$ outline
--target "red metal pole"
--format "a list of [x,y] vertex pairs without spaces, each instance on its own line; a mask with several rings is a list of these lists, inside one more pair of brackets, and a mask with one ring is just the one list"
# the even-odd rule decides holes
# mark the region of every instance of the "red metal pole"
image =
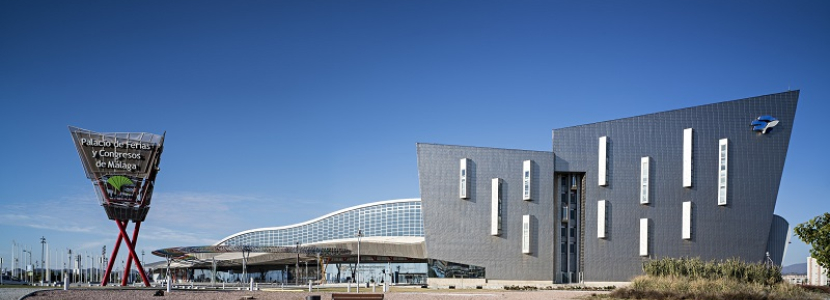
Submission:
[[[136,222],[134,228],[134,230],[132,238],[132,244],[131,246],[134,250],[134,248],[137,243],[137,239],[138,233],[140,229],[141,222]],[[125,270],[130,270],[131,266],[132,258],[133,260],[132,254],[130,254],[130,259],[126,260]],[[128,277],[127,273],[124,273],[122,279],[122,286],[126,286]],[[140,273],[144,269],[139,269]],[[142,278],[146,277],[147,276],[143,276]],[[136,259],[138,259],[137,256]]]
[[[129,238],[126,232],[125,225],[117,221],[116,221],[122,236],[126,241],[127,247],[129,251],[130,255],[130,259],[134,261],[136,266],[140,270],[142,270],[139,274],[140,274],[144,282],[146,287],[149,287],[150,285],[145,273],[143,271],[143,266],[139,260],[135,252],[134,245]],[[137,235],[137,230],[136,233]]]
[[[141,222],[136,222],[133,231],[132,248],[135,249],[135,246],[138,242],[138,232],[141,227]],[[123,270],[130,270],[132,263],[133,256],[134,255],[130,254],[130,259],[127,260],[126,266]],[[127,285],[127,278],[129,278],[128,273],[124,273],[123,278],[121,278],[121,286]],[[144,272],[144,269],[139,268],[138,272]],[[147,277],[147,274],[141,277],[142,279]],[[135,259],[139,259],[136,256]]]
[[[101,286],[106,286],[108,282],[110,274],[117,256],[122,240],[122,236],[120,232],[119,233],[119,234],[111,255],[111,257],[108,262],[106,271],[105,271]],[[121,221],[117,221],[115,222],[119,222]]]

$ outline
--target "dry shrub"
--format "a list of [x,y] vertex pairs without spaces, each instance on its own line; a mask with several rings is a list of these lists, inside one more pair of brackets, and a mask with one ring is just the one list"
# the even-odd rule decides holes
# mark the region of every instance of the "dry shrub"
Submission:
[[700,278],[690,279],[682,277],[656,277],[647,275],[635,278],[629,287],[616,289],[609,295],[613,298],[630,299],[685,299],[708,300],[786,300],[794,299],[819,300],[823,298],[819,295],[785,282],[769,286],[759,283],[745,283],[733,278],[709,279]]

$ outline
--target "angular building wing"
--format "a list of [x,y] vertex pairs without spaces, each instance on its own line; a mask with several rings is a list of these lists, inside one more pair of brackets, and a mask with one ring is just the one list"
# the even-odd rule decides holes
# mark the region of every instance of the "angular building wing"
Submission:
[[[544,152],[423,144],[418,144],[418,164],[427,253],[430,258],[483,267],[489,280],[551,281],[561,283],[589,281],[626,281],[641,273],[643,260],[667,257],[699,257],[706,260],[737,257],[754,263],[770,258],[780,265],[787,231],[786,221],[773,215],[780,182],[794,121],[799,91],[780,93],[553,130],[553,152]],[[524,201],[523,165],[527,159],[533,162],[531,201]],[[467,198],[458,198],[459,159],[466,159],[465,181],[470,186]],[[523,231],[525,215],[530,215],[532,228]],[[523,241],[531,241],[530,251],[523,251]]]

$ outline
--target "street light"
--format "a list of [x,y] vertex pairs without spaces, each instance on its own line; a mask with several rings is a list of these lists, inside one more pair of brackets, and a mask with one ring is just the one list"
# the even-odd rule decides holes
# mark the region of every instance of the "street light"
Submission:
[[87,252],[87,265],[88,263],[87,270],[87,281],[91,283],[92,281],[92,274],[93,272],[92,267],[94,267],[94,263],[91,256]]
[[[23,252],[28,254],[29,255],[28,260],[26,264],[26,271],[25,275],[30,278],[29,279],[30,283],[33,281],[33,273],[32,276],[29,276],[28,273],[28,266],[31,262],[31,254],[32,256],[31,250],[28,250],[24,249]],[[34,269],[33,272],[34,274]]]
[[42,271],[41,281],[45,280],[46,275],[45,272],[46,272],[45,267],[45,247],[46,241],[45,236],[42,236],[41,239],[42,249],[41,266],[43,266],[44,267]]
[[295,283],[298,287],[299,285],[299,267],[300,255],[299,248],[300,242],[298,241],[295,242],[296,246],[297,258],[295,266]]
[[67,269],[69,281],[72,282],[73,277],[72,270],[72,250],[70,249],[68,249],[68,259],[66,263],[68,264],[68,268]]
[[357,251],[358,249],[356,268],[355,279],[357,282],[357,287],[356,292],[359,293],[359,285],[360,287],[359,274],[360,254],[360,249],[361,237],[363,237],[363,233],[362,230],[358,229],[358,231],[356,235],[357,237],[358,242],[358,246]]

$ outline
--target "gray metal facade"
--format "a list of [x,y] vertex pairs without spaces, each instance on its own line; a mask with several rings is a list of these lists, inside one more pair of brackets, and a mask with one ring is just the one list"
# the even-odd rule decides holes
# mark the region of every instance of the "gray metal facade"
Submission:
[[786,252],[789,236],[789,224],[782,216],[774,215],[772,224],[767,243],[767,250],[773,263],[780,265]]
[[[584,173],[584,181],[581,256],[580,268],[584,281],[626,281],[641,273],[643,260],[667,257],[699,257],[706,260],[736,257],[747,261],[762,262],[768,249],[783,249],[780,226],[773,226],[773,216],[779,185],[793,126],[799,91],[781,93],[553,130],[553,153],[545,152],[418,144],[418,162],[427,254],[431,258],[485,267],[487,279],[534,280],[559,281],[555,259],[559,255],[555,239],[559,218],[556,213],[560,208],[555,200],[554,173]],[[490,236],[490,178],[503,178],[506,188],[502,236]],[[718,205],[719,139],[728,138],[728,205]],[[521,180],[522,160],[532,159],[536,168],[534,180],[535,198],[530,203],[521,200]],[[693,128],[692,165],[692,187],[683,187],[683,135],[686,128]],[[467,201],[458,197],[458,171],[460,158],[470,158],[471,197]],[[598,186],[598,138],[607,136],[608,185]],[[522,217],[525,213],[533,216],[533,254],[521,254]],[[640,204],[640,161],[649,156],[649,204]],[[765,135],[753,130],[749,123],[763,115],[774,116],[781,122]],[[606,201],[606,238],[597,238],[597,203],[600,199]],[[682,202],[691,201],[691,239],[682,239]],[[640,218],[648,219],[648,256],[639,256]],[[777,253],[771,253],[778,264],[782,261]]]
[[[553,235],[549,232],[553,221],[553,153],[547,152],[437,145],[431,144],[417,144],[417,152],[427,257],[459,263],[484,267],[487,279],[532,280],[553,281]],[[490,235],[491,221],[491,178],[502,178],[502,235],[496,236]],[[468,157],[469,199],[460,199],[459,194],[459,160]],[[532,160],[531,194],[533,201],[524,201],[522,190],[523,160]],[[522,216],[531,215],[531,233],[530,254],[522,254]]]

